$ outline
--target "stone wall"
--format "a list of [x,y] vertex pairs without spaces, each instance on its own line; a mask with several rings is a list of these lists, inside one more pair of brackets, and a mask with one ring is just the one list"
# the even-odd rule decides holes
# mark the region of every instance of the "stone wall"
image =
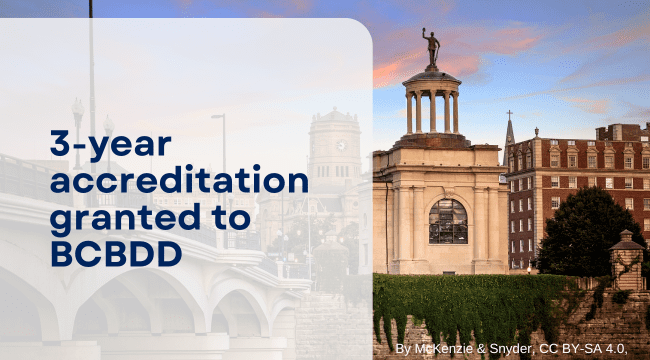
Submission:
[[[620,305],[613,302],[612,297],[616,291],[607,291],[604,295],[603,307],[597,311],[594,319],[588,322],[584,320],[585,316],[589,311],[593,300],[592,292],[587,292],[584,299],[574,313],[569,318],[566,325],[561,326],[559,330],[559,338],[557,342],[557,354],[540,354],[540,346],[546,343],[541,329],[532,334],[531,341],[533,354],[532,359],[553,359],[557,360],[570,359],[648,359],[650,355],[650,335],[646,327],[646,311],[650,303],[650,293],[646,291],[635,292],[630,295],[626,304]],[[415,354],[415,345],[431,345],[431,339],[423,325],[415,328],[409,316],[406,332],[405,348],[411,347],[407,359],[430,360],[440,360],[451,359],[450,355],[440,354],[436,357],[432,355]],[[381,345],[377,342],[373,333],[373,360],[392,360],[405,358],[405,352],[400,353],[390,352],[383,329],[382,323]],[[573,351],[563,354],[563,344],[575,345],[584,350]],[[586,353],[586,344],[592,344],[590,348],[596,350],[596,344],[600,345],[601,353],[595,352],[590,355]],[[475,345],[471,344],[474,348],[473,354],[469,354],[465,358],[469,360],[477,360],[481,358],[476,352]],[[396,326],[393,319],[392,333],[393,344],[397,344],[397,333]],[[627,353],[617,354],[617,348],[621,343]],[[519,355],[511,354],[506,359],[519,359]],[[611,343],[612,353],[606,351]],[[457,355],[453,359],[464,359]]]
[[296,345],[296,359],[301,360],[368,359],[372,350],[372,313],[369,305],[364,302],[360,304],[347,303],[342,295],[336,295],[319,292],[312,292],[302,299],[300,307],[295,309],[296,327],[295,341]]

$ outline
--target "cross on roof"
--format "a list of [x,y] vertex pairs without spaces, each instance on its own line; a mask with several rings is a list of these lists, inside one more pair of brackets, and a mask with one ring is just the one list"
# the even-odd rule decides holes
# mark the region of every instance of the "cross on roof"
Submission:
[[507,113],[509,116],[509,121],[511,121],[510,116],[511,115],[514,113],[509,110]]

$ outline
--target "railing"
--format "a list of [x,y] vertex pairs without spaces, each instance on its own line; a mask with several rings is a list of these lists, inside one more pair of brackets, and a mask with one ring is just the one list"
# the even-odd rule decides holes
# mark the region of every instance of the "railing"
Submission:
[[279,275],[278,274],[278,267],[275,261],[266,257],[264,257],[261,262],[258,266],[261,269],[275,276]]
[[124,208],[141,208],[145,205],[151,207],[150,197],[146,194],[132,192],[112,194],[105,194],[98,192],[94,189],[85,195],[84,202],[86,206],[91,208],[105,206],[114,206]]
[[197,241],[212,247],[216,247],[216,233],[215,229],[203,227],[198,230],[184,230],[178,226],[174,226],[171,230],[166,230],[173,234],[186,238]]
[[226,231],[227,236],[224,242],[224,248],[227,249],[259,250],[260,252],[261,248],[260,234],[255,231]]
[[73,202],[72,193],[64,193],[58,194],[54,193],[50,190],[51,178],[57,171],[49,168],[6,155],[0,153],[0,192],[11,194],[64,205],[72,206]]
[[283,273],[284,278],[295,279],[309,279],[308,268],[308,264],[289,263],[285,263],[284,266],[284,275]]

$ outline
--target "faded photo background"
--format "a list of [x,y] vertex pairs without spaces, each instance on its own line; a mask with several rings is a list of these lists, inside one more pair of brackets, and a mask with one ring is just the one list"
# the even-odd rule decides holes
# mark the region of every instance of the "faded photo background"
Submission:
[[[372,207],[368,157],[372,149],[372,39],[363,25],[348,19],[93,19],[35,19],[0,19],[0,298],[0,359],[370,359],[372,355],[372,260]],[[150,172],[158,177],[171,172],[180,165],[183,175],[203,169],[213,176],[223,171],[233,176],[241,169],[252,175],[304,173],[309,177],[309,192],[243,193],[235,185],[232,194],[201,193],[196,182],[192,193],[141,193],[130,187],[127,193],[54,194],[49,190],[53,173],[121,174]],[[143,230],[136,214],[135,230],[116,230],[114,215],[117,210],[139,211],[145,205],[155,214],[166,209],[177,214],[194,206],[200,204],[201,229]],[[99,163],[91,164],[90,134],[97,136],[126,136],[133,142],[142,135],[155,139],[155,157],[104,155]],[[153,263],[142,268],[104,266],[106,241],[121,241],[127,245],[126,257],[145,258],[146,253],[130,254],[128,244],[134,240],[149,243],[156,252]],[[96,241],[102,251],[86,248],[81,255],[87,260],[99,255],[102,259],[95,267],[82,267],[75,261],[68,267],[52,267],[51,244],[55,240],[69,241],[73,250],[81,241]],[[72,210],[87,210],[90,215],[78,220],[84,227],[59,240],[51,234],[50,215],[56,210]],[[245,231],[216,230],[210,210],[222,205],[229,214],[240,209],[250,214],[251,224]],[[183,259],[174,267],[157,267],[157,243],[173,240],[182,248]],[[68,130],[67,142],[87,145],[58,158],[50,152],[55,140],[51,130]],[[90,227],[95,210],[111,213],[111,230],[96,231]],[[163,157],[158,155],[157,138],[171,136]]]

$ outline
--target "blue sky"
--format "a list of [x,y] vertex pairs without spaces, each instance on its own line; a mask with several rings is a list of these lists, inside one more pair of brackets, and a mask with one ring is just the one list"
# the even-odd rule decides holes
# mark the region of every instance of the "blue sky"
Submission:
[[[516,141],[534,137],[534,127],[539,127],[541,137],[593,138],[597,127],[612,123],[639,123],[643,128],[650,117],[650,5],[647,1],[432,1],[315,1],[297,0],[275,1],[122,1],[97,1],[93,2],[95,17],[342,17],[355,19],[367,27],[372,36],[374,45],[374,133],[375,149],[388,149],[405,130],[405,99],[402,81],[423,70],[427,64],[426,41],[421,38],[422,27],[434,32],[441,43],[438,67],[463,81],[460,90],[459,105],[460,131],[475,143],[503,144],[507,123],[507,111],[512,110]],[[0,17],[87,17],[87,1],[25,1],[5,0],[0,5]]]

